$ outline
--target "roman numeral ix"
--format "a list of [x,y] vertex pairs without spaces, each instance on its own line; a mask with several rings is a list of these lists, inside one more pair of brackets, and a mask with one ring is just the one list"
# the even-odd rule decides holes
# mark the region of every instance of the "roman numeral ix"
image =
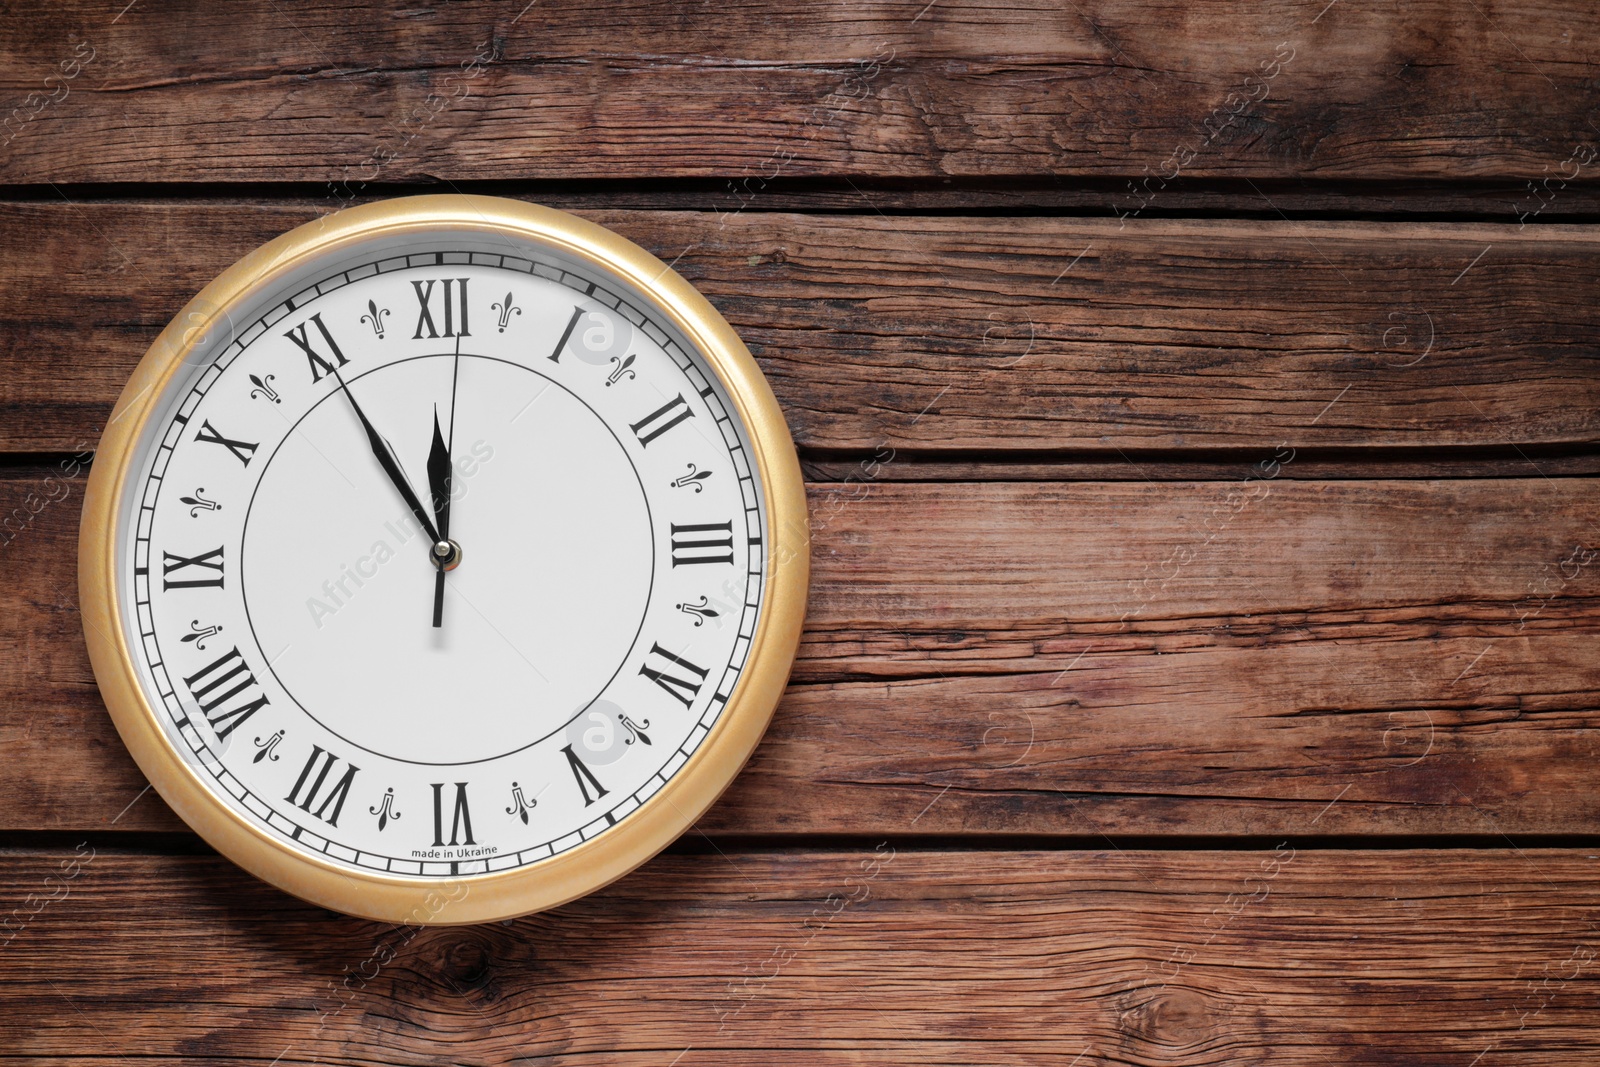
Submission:
[[[224,579],[223,547],[219,547],[192,557],[186,557],[163,550],[163,591],[178,588],[223,587]],[[203,573],[207,570],[218,572],[215,578],[197,578],[182,576],[175,580],[169,577],[175,572],[186,572],[190,567],[199,568],[195,573]]]
[[[236,646],[194,674],[184,678],[185,684],[220,739],[224,739],[237,727],[270,702],[259,693],[252,699],[244,693],[258,684]],[[240,695],[244,697],[241,703],[230,709],[223,709],[223,705]]]

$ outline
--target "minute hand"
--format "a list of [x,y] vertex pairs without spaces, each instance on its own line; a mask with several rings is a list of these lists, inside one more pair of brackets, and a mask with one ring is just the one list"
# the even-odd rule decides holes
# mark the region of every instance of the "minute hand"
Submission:
[[417,519],[430,540],[430,546],[439,543],[441,539],[438,531],[409,485],[390,449],[367,418],[336,369],[335,375],[365,431],[373,454],[388,477]]

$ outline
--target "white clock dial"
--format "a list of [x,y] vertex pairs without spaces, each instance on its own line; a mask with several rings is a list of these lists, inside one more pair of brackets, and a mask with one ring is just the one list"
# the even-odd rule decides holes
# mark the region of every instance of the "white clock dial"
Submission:
[[224,805],[286,846],[356,870],[442,878],[511,870],[557,856],[623,822],[681,769],[715,725],[744,669],[764,600],[764,499],[746,428],[711,366],[649,301],[606,273],[523,241],[437,234],[422,251],[368,242],[233,313],[232,328],[197,347],[147,423],[125,489],[116,578],[134,666],[163,731]]

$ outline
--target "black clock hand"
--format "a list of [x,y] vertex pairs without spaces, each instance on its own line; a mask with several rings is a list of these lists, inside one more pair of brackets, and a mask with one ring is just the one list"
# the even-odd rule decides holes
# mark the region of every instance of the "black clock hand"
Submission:
[[442,539],[412,490],[386,442],[377,432],[363,412],[336,368],[334,374],[362,425],[365,431],[372,451],[382,468],[430,538],[430,559],[434,559],[431,546],[437,545]]
[[435,551],[436,574],[432,624],[436,628],[442,627],[442,610],[446,570],[454,567],[459,561],[460,555],[455,543],[449,541],[449,527],[451,500],[453,440],[457,386],[459,376],[460,334],[456,338],[450,410],[450,444],[446,443],[440,430],[436,404],[433,437],[427,465],[431,497],[438,525],[439,537],[436,544],[450,546],[443,558]]
[[450,450],[443,437],[439,423],[437,407],[435,413],[432,443],[427,463],[429,486],[438,532],[442,540],[448,540],[449,536],[451,473]]
[[[441,433],[436,406],[432,442],[427,464],[430,494],[438,527],[439,541],[448,541],[449,533],[451,474],[451,460],[450,451]],[[445,579],[445,568],[439,565],[436,573],[433,609],[433,627],[442,627],[442,609]]]

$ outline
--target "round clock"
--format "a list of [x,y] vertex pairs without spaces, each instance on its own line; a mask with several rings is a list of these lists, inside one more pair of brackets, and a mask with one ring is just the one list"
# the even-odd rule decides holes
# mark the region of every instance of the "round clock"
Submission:
[[772,393],[747,350],[709,303],[665,264],[612,232],[560,212],[487,196],[418,196],[350,209],[298,228],[260,248],[216,278],[160,335],[128,382],[104,433],[88,485],[80,552],[81,601],[89,651],[104,699],[129,750],[172,809],[227,857],[292,894],[343,912],[398,923],[477,923],[552,907],[621,877],[684,832],[726,788],[757,744],[789,675],[803,617],[809,557],[804,498],[794,447]]

